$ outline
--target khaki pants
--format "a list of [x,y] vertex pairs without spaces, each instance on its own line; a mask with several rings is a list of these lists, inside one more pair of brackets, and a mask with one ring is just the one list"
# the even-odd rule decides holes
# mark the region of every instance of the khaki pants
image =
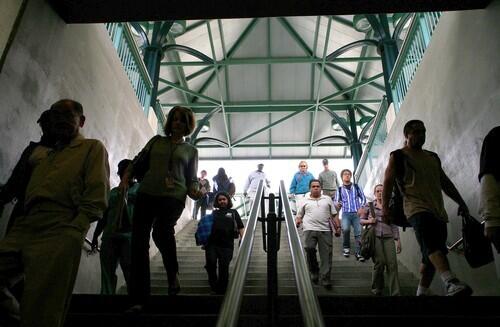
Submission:
[[375,242],[375,254],[373,258],[374,263],[372,277],[372,292],[377,293],[381,293],[384,288],[384,270],[387,269],[387,274],[389,290],[389,295],[394,296],[400,295],[400,287],[396,254],[395,242],[392,237],[386,238],[376,237]]
[[43,203],[32,208],[28,214],[17,218],[15,224],[7,237],[0,242],[0,288],[4,286],[10,276],[24,272],[25,278],[24,290],[21,301],[21,327],[58,327],[63,326],[65,317],[78,270],[83,240],[89,226],[88,218],[82,217],[82,221],[75,220],[73,212],[52,203]]

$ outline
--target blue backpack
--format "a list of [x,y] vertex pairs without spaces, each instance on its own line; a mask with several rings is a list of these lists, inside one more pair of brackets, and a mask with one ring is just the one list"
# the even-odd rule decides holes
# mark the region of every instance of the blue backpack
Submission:
[[198,223],[197,229],[195,233],[195,235],[196,245],[201,246],[205,246],[208,242],[208,240],[211,234],[214,221],[214,217],[213,214],[208,214],[203,217],[202,217]]

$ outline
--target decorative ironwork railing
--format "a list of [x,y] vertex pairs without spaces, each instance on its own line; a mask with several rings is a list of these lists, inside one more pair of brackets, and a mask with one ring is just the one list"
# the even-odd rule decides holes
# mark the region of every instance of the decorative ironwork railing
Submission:
[[151,100],[152,82],[143,61],[138,48],[134,40],[130,27],[128,23],[107,23],[105,25],[124,68],[127,75],[135,92],[139,102],[143,108],[144,112],[147,114],[149,109]]
[[419,65],[430,42],[432,34],[436,27],[441,16],[441,12],[429,12],[425,13],[416,13],[409,28],[408,33],[402,46],[390,78],[390,82],[393,98],[395,111],[398,113],[401,105],[404,100]]
[[357,184],[365,185],[374,165],[372,161],[377,158],[388,134],[386,118],[388,107],[387,97],[384,97],[381,102],[379,109],[375,118],[371,132],[365,147],[364,147],[362,156],[355,171],[355,179]]

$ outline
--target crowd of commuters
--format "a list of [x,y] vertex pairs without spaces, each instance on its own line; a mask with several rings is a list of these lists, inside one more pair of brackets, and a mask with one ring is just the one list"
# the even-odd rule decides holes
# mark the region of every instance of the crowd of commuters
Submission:
[[[108,156],[104,145],[98,140],[86,139],[79,133],[85,122],[82,105],[74,100],[64,99],[53,104],[38,120],[43,133],[40,141],[30,143],[23,152],[8,181],[0,190],[0,205],[17,200],[9,221],[6,235],[0,242],[0,304],[15,316],[20,314],[21,326],[62,326],[76,278],[84,239],[91,223],[98,220],[91,246],[96,249],[101,232],[101,294],[116,294],[116,270],[119,262],[134,304],[128,312],[141,312],[150,293],[149,249],[151,230],[153,239],[160,252],[168,279],[168,294],[173,296],[181,292],[174,227],[182,213],[188,196],[195,201],[192,217],[196,220],[199,210],[202,218],[207,216],[207,209],[214,208],[211,234],[204,248],[209,285],[214,293],[224,294],[228,283],[230,262],[233,256],[235,238],[243,238],[244,224],[231,202],[237,186],[221,167],[210,183],[204,169],[198,178],[198,150],[184,139],[196,128],[194,114],[189,108],[175,107],[168,114],[163,136],[157,135],[150,140],[133,160],[125,159],[118,164],[119,186],[110,190]],[[373,202],[368,202],[361,187],[352,181],[352,172],[347,169],[341,170],[339,183],[336,172],[329,169],[328,159],[322,161],[324,169],[317,179],[308,170],[307,162],[301,161],[290,185],[289,194],[295,204],[296,224],[303,231],[303,244],[312,281],[330,290],[332,264],[333,234],[342,230],[343,238],[341,252],[346,259],[351,255],[351,227],[354,233],[354,257],[362,263],[365,259],[359,254],[362,225],[375,229],[375,251],[371,290],[375,296],[384,293],[384,273],[387,273],[389,296],[401,295],[396,255],[401,252],[399,228],[392,223],[390,200],[395,186],[402,190],[404,214],[412,227],[421,251],[420,279],[416,295],[430,295],[430,285],[437,271],[449,295],[471,295],[473,290],[453,274],[448,261],[446,244],[448,216],[444,208],[443,192],[459,205],[458,215],[469,215],[469,209],[456,188],[444,171],[438,154],[423,149],[427,132],[422,121],[412,119],[404,127],[405,147],[391,153],[382,184],[374,186]],[[500,162],[496,145],[500,140],[500,127],[496,127],[485,137],[480,160],[480,213],[485,221],[485,234],[495,247],[500,251]],[[264,164],[257,164],[257,170],[250,173],[243,188],[243,195],[253,201],[260,181],[269,189],[270,182],[263,170]],[[20,307],[16,306],[8,287],[22,279],[24,283]]]

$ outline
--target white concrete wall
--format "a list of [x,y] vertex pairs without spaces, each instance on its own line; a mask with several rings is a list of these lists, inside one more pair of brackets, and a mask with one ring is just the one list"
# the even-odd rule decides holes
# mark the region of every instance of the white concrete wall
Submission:
[[[82,103],[87,120],[82,132],[86,137],[100,139],[108,149],[111,172],[111,183],[113,187],[119,182],[116,173],[119,160],[133,157],[154,133],[144,115],[129,81],[103,24],[83,25],[66,25],[44,0],[31,0],[28,4],[12,46],[7,56],[0,78],[0,137],[2,144],[0,151],[0,181],[5,182],[22,151],[30,140],[39,140],[40,132],[36,121],[42,111],[61,98],[72,98]],[[98,292],[100,287],[100,271],[97,258],[88,258],[83,256],[78,280],[75,288],[75,292]]]
[[[485,10],[444,13],[436,29],[429,47],[418,70],[405,100],[388,136],[384,150],[374,170],[374,174],[365,190],[369,195],[374,184],[382,181],[388,155],[392,150],[402,147],[404,139],[402,130],[405,123],[411,119],[420,119],[425,122],[427,129],[427,137],[426,148],[439,154],[445,171],[458,188],[469,207],[472,214],[477,217],[479,186],[477,177],[479,169],[479,157],[483,138],[491,128],[500,124],[500,34],[500,1],[495,1]],[[473,270],[467,264],[463,256],[452,253],[449,257],[452,268],[460,278],[469,283],[474,289],[476,295],[500,295],[500,284],[493,264]],[[412,229],[402,233],[403,251],[399,258],[411,271],[417,274],[420,256]],[[453,242],[461,237],[461,221],[457,217],[457,205],[445,196],[445,204],[450,218],[448,242]],[[440,293],[444,290],[438,275],[432,286],[435,292]]]
[[[7,44],[13,30],[14,25],[20,11],[23,0],[0,0],[0,54],[0,58],[2,58],[6,49]],[[1,70],[1,59],[0,61],[0,72]]]

